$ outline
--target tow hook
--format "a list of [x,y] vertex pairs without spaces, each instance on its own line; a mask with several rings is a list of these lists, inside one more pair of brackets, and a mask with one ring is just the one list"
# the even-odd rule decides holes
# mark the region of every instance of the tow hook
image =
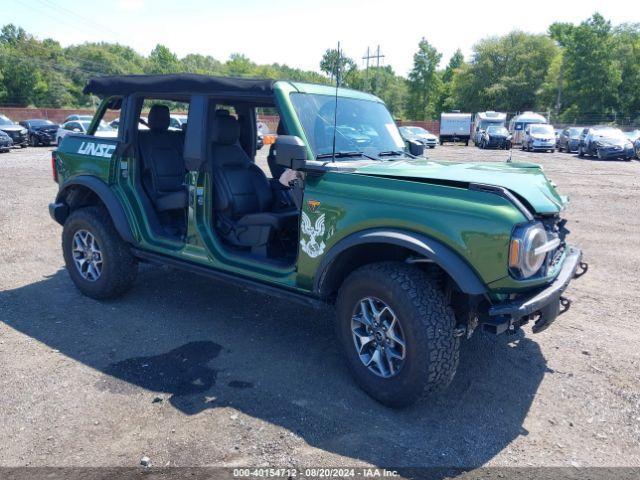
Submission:
[[569,299],[563,296],[561,296],[559,300],[560,302],[560,307],[561,307],[558,313],[558,315],[560,315],[568,311],[572,303],[573,302]]
[[580,262],[579,265],[579,269],[581,270],[577,270],[574,274],[574,278],[578,278],[582,276],[588,271],[589,265],[585,262]]

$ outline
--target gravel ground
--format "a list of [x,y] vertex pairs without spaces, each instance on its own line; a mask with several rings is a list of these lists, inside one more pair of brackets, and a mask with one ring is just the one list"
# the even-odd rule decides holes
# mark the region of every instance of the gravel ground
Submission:
[[[640,162],[600,162],[563,154],[532,154],[513,150],[514,159],[541,163],[559,190],[573,199],[568,215],[572,242],[583,248],[591,268],[588,275],[574,282],[566,294],[575,301],[570,311],[548,330],[535,336],[528,329],[515,337],[478,337],[464,345],[459,372],[450,389],[442,396],[397,412],[372,401],[352,383],[334,342],[331,310],[319,312],[166,268],[144,267],[132,292],[114,302],[98,302],[79,295],[65,271],[59,245],[61,228],[49,218],[47,207],[57,189],[51,178],[49,148],[27,149],[0,155],[0,383],[0,466],[136,466],[145,454],[156,466],[313,466],[326,465],[463,466],[640,466],[640,352],[638,276],[640,266]],[[427,153],[434,158],[468,160],[506,159],[506,153],[447,145]]]

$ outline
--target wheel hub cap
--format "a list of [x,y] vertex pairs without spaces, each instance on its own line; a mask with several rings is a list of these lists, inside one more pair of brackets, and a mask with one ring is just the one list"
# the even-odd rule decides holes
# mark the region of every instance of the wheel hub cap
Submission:
[[72,256],[77,270],[84,279],[92,282],[98,280],[101,274],[102,268],[102,258],[100,246],[93,235],[89,232],[85,230],[79,230],[74,234],[72,248]]
[[384,378],[389,378],[397,375],[403,366],[406,354],[406,341],[399,320],[391,308],[384,302],[374,297],[365,297],[359,301],[354,310],[351,321],[351,330],[355,348],[360,360],[372,373]]

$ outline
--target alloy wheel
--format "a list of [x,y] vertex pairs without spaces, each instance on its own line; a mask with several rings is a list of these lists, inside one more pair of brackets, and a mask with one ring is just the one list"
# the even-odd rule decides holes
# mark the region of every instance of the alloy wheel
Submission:
[[102,271],[102,253],[98,243],[93,235],[86,230],[78,230],[73,236],[72,252],[73,260],[76,267],[81,276],[86,280],[93,282],[99,279]]
[[385,378],[393,377],[399,373],[404,363],[406,355],[406,341],[398,318],[391,308],[384,302],[374,297],[365,297],[359,301],[355,308],[351,321],[351,330],[355,348],[361,362],[375,375]]

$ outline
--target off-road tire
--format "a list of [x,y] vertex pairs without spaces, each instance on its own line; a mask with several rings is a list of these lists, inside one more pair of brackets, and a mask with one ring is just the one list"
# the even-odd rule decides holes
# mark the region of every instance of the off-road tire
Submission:
[[[96,206],[92,206],[74,210],[65,222],[62,234],[62,244],[63,254],[67,270],[73,282],[82,293],[89,297],[101,300],[115,298],[122,295],[129,290],[135,280],[137,273],[137,260],[132,254],[129,246],[118,234],[108,213],[104,207]],[[92,234],[98,243],[102,253],[102,270],[98,279],[94,281],[85,280],[79,273],[72,256],[73,237],[78,230],[85,230]]]
[[[455,319],[453,311],[436,282],[415,266],[396,262],[383,262],[363,266],[349,275],[340,289],[336,305],[337,323],[337,335],[350,370],[355,380],[364,391],[383,404],[392,407],[402,407],[413,403],[422,396],[440,391],[447,387],[454,377],[459,361],[459,339],[454,336]],[[390,378],[383,378],[370,371],[362,362],[357,353],[351,331],[351,320],[355,307],[361,299],[370,296],[376,297],[386,303],[396,314],[404,333],[406,344],[406,356],[400,371]]]

